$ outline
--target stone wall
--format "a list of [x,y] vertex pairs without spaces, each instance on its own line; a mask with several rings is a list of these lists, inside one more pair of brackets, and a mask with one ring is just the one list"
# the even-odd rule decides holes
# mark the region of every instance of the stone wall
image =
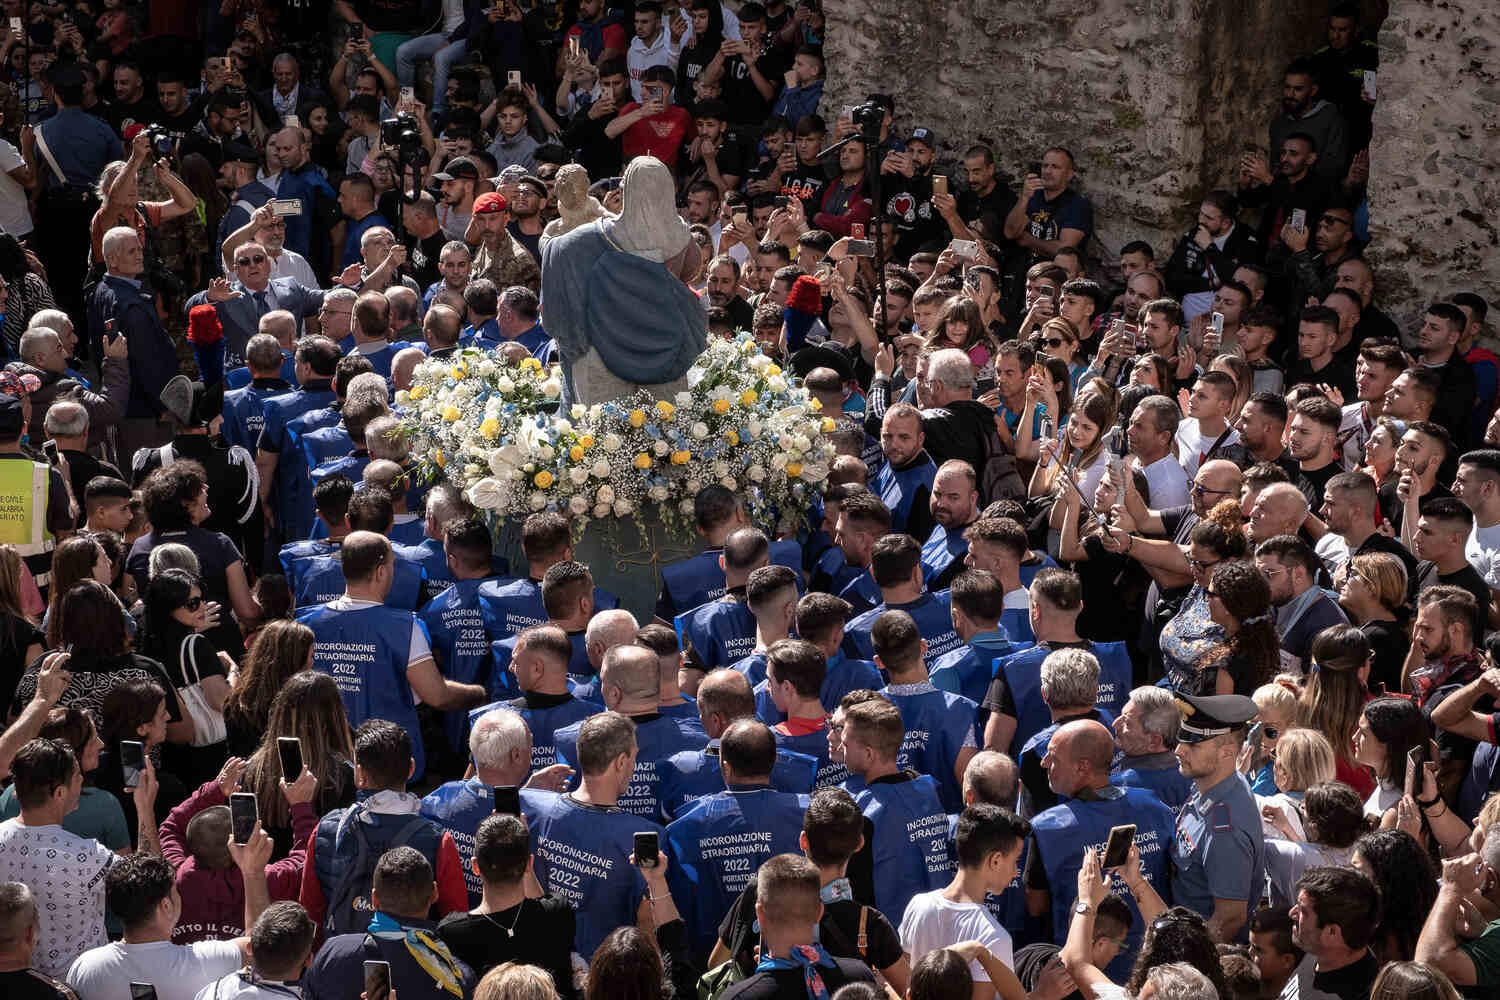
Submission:
[[[1459,290],[1476,291],[1500,311],[1500,86],[1500,7],[1491,0],[1394,0],[1380,34],[1381,64],[1378,74],[1369,194],[1373,240],[1368,255],[1375,267],[1381,304],[1409,329],[1426,303]],[[1496,329],[1497,312],[1491,311],[1491,330]]]
[[897,100],[898,128],[926,125],[937,130],[946,160],[953,163],[973,141],[990,144],[1002,169],[1017,180],[1049,144],[1070,147],[1078,158],[1080,188],[1094,200],[1100,244],[1094,251],[1110,266],[1124,241],[1144,237],[1164,256],[1193,215],[1203,191],[1230,182],[1242,143],[1256,136],[1264,145],[1266,124],[1279,105],[1280,71],[1291,56],[1322,43],[1321,5],[1308,5],[1299,13],[1280,0],[1198,3],[1179,0],[973,0],[967,3],[914,0],[827,0],[830,74],[824,108],[829,117],[872,90],[890,92]]

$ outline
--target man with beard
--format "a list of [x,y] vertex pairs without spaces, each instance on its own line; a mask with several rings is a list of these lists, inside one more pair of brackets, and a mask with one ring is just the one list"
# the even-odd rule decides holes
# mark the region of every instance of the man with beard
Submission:
[[1380,508],[1402,544],[1410,548],[1413,543],[1409,533],[1415,530],[1418,512],[1430,500],[1453,495],[1448,487],[1438,480],[1454,450],[1451,438],[1443,427],[1430,421],[1415,421],[1408,424],[1397,446],[1394,465],[1395,478],[1389,478],[1379,491]]
[[1280,660],[1282,670],[1298,676],[1305,673],[1310,665],[1310,654],[1314,638],[1326,628],[1347,623],[1347,619],[1337,602],[1318,586],[1317,579],[1323,564],[1312,549],[1294,534],[1288,533],[1260,541],[1255,550],[1255,564],[1269,585],[1271,603],[1275,611],[1277,633],[1280,637]]
[[[1321,159],[1316,141],[1304,132],[1299,131],[1286,136],[1276,157],[1268,161],[1260,151],[1248,152],[1240,160],[1238,192],[1242,205],[1263,209],[1258,236],[1268,253],[1277,247],[1280,254],[1288,253],[1281,234],[1290,223],[1293,211],[1301,208],[1306,214],[1306,227],[1312,227],[1334,195],[1334,181],[1314,169]],[[1277,172],[1272,175],[1270,162],[1277,163]]]
[[1172,899],[1206,919],[1212,939],[1227,942],[1238,940],[1263,890],[1265,851],[1259,806],[1236,768],[1236,760],[1244,740],[1245,728],[1258,711],[1253,700],[1241,695],[1200,696],[1178,695],[1184,715],[1175,752],[1181,774],[1194,782],[1195,792],[1178,813],[1175,836],[1169,847],[1172,861]]
[[471,276],[488,278],[499,289],[521,284],[536,293],[540,287],[540,269],[537,261],[508,230],[510,215],[509,205],[504,196],[496,192],[488,192],[473,200],[473,215],[463,240],[471,246],[478,244],[471,270]]
[[[907,141],[905,151],[887,154],[881,165],[883,195],[886,199],[885,216],[894,227],[894,246],[890,253],[893,259],[909,259],[911,255],[930,245],[941,245],[946,239],[948,229],[932,203],[936,137],[931,129],[923,127],[914,130]],[[969,239],[967,232],[958,238]]]
[[1397,376],[1387,390],[1382,414],[1408,423],[1420,420],[1430,420],[1436,403],[1439,384],[1438,376],[1430,370],[1419,366],[1408,369]]
[[969,546],[964,530],[979,518],[976,470],[966,461],[950,458],[937,469],[929,494],[929,509],[935,525],[922,547],[921,562],[926,587],[931,591],[944,590],[964,568]]
[[740,266],[729,254],[721,254],[711,261],[707,274],[706,294],[711,306],[726,309],[735,330],[746,330],[752,327],[754,310],[746,300],[740,296]]
[[126,128],[132,124],[149,125],[159,120],[161,111],[154,98],[147,96],[145,79],[140,67],[133,62],[122,61],[115,64],[113,75],[115,101],[111,104],[108,114],[108,121],[122,137]]
[[1214,190],[1204,197],[1199,209],[1195,228],[1179,241],[1167,263],[1164,274],[1171,295],[1181,300],[1186,314],[1191,317],[1209,310],[1214,289],[1232,278],[1237,267],[1244,262],[1258,262],[1263,255],[1263,247],[1251,228],[1237,224],[1238,199],[1228,190]]
[[1270,153],[1273,161],[1278,160],[1284,144],[1292,134],[1303,133],[1310,137],[1319,155],[1313,170],[1333,182],[1342,177],[1349,155],[1345,120],[1334,105],[1321,99],[1319,93],[1320,86],[1316,68],[1309,60],[1299,59],[1292,62],[1284,73],[1282,91],[1282,114],[1271,122],[1269,127]]
[[162,114],[157,121],[177,143],[181,142],[201,118],[201,111],[189,98],[184,76],[179,69],[165,68],[157,74],[156,89],[157,98]]
[[428,191],[421,191],[415,201],[403,201],[400,207],[410,276],[415,280],[417,289],[426,290],[441,281],[440,256],[449,239],[439,223],[436,201]]
[[880,442],[886,462],[870,483],[870,491],[881,499],[891,515],[893,531],[924,539],[930,535],[933,523],[929,498],[937,467],[924,448],[924,436],[920,411],[909,404],[897,403],[887,410],[881,425]]
[[1069,187],[1075,173],[1075,162],[1071,151],[1061,147],[1052,147],[1042,156],[1040,175],[1030,173],[1024,182],[1022,197],[1006,217],[1003,234],[1031,252],[1033,261],[1050,260],[1063,246],[1082,247],[1094,230],[1093,207],[1089,199]]
[[1298,360],[1289,368],[1285,381],[1290,387],[1302,382],[1315,386],[1325,384],[1337,389],[1347,399],[1356,395],[1353,365],[1339,360],[1334,353],[1339,334],[1340,321],[1338,313],[1324,306],[1310,306],[1301,310],[1297,343]]
[[698,136],[685,148],[686,162],[683,168],[684,180],[688,183],[706,182],[714,186],[719,193],[737,189],[741,178],[747,171],[745,150],[738,143],[726,138],[726,123],[729,108],[722,100],[707,100],[694,105],[693,115]]
[[1440,385],[1432,419],[1446,428],[1461,449],[1467,445],[1470,419],[1474,407],[1477,390],[1473,371],[1457,349],[1469,322],[1463,311],[1451,303],[1438,302],[1430,306],[1426,312],[1419,334],[1422,366],[1439,375]]
[[[1382,900],[1376,887],[1364,874],[1348,867],[1330,866],[1309,867],[1295,883],[1295,905],[1290,908],[1295,944],[1314,959],[1313,992],[1343,1000],[1362,1000],[1369,997],[1381,964],[1369,947],[1381,923]],[[1402,901],[1386,899],[1385,906],[1400,906]]]
[[839,149],[839,175],[825,191],[819,211],[812,218],[813,226],[838,236],[850,236],[852,225],[869,223],[873,208],[869,192],[865,190],[866,172],[866,153],[862,143],[854,142]]
[[952,195],[934,197],[934,205],[942,214],[957,239],[959,230],[953,228],[954,215],[962,221],[964,230],[975,227],[991,240],[997,242],[1003,238],[1004,220],[1016,202],[1014,194],[998,175],[993,153],[988,146],[977,145],[970,148],[964,156],[963,165],[967,186],[950,209],[948,199],[953,199]]
[[1340,409],[1324,396],[1315,396],[1300,401],[1293,410],[1288,440],[1288,449],[1292,458],[1298,462],[1298,473],[1293,479],[1308,498],[1310,509],[1318,510],[1322,507],[1326,483],[1343,470],[1338,461],[1338,430],[1342,417]]
[[1281,235],[1286,248],[1292,253],[1284,266],[1293,283],[1293,302],[1305,302],[1309,297],[1324,298],[1335,287],[1338,266],[1355,254],[1354,214],[1351,208],[1341,204],[1331,204],[1319,217],[1309,245],[1309,231],[1288,228]]
[[818,154],[825,144],[827,129],[824,119],[816,115],[807,115],[794,124],[794,135],[788,151],[784,151],[776,169],[781,172],[781,193],[801,200],[804,218],[812,218],[821,208],[828,181]]
[[1265,462],[1273,463],[1286,471],[1289,481],[1295,481],[1298,473],[1298,465],[1283,445],[1283,433],[1289,416],[1285,400],[1280,394],[1268,392],[1254,392],[1242,408],[1235,426],[1240,435],[1240,440],[1250,464]]
[[480,177],[477,167],[469,157],[459,156],[448,161],[443,170],[431,176],[440,183],[441,204],[439,208],[439,217],[444,233],[452,240],[463,240],[472,217],[477,185]]
[[1355,369],[1356,401],[1342,406],[1342,420],[1339,433],[1343,463],[1346,468],[1358,468],[1363,462],[1365,445],[1374,430],[1376,420],[1384,413],[1386,392],[1405,368],[1405,361],[1398,346],[1376,343],[1359,348]]
[[544,182],[533,175],[527,175],[517,180],[510,208],[512,218],[507,228],[511,236],[524,247],[539,264],[540,260],[540,239],[544,225],[543,212],[547,203],[547,190]]
[[[1416,595],[1417,561],[1400,542],[1376,530],[1375,515],[1377,500],[1374,479],[1362,472],[1345,472],[1333,477],[1327,484],[1325,500],[1319,512],[1329,531],[1342,536],[1350,558],[1374,552],[1388,553],[1400,559],[1407,572],[1407,590],[1408,602]],[[1340,588],[1348,571],[1347,564],[1335,573],[1334,586]]]

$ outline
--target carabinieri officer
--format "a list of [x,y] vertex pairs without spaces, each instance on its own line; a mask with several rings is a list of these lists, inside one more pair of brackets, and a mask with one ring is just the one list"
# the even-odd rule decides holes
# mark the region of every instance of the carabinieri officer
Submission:
[[1248,724],[1258,711],[1253,700],[1241,695],[1199,696],[1177,694],[1178,706],[1183,714],[1176,751],[1181,773],[1195,783],[1196,791],[1178,813],[1172,855],[1174,870],[1172,881],[1173,901],[1204,916],[1216,941],[1243,941],[1250,911],[1256,906],[1264,877],[1265,854],[1260,813],[1249,787],[1234,765]]

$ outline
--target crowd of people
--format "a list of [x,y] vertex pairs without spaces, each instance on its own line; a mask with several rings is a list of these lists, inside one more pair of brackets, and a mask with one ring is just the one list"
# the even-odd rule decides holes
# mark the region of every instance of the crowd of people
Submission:
[[[0,106],[0,693],[8,707],[0,768],[0,993],[18,1000],[681,1000],[989,1000],[1451,1000],[1500,988],[1500,358],[1483,346],[1488,303],[1460,287],[1439,288],[1418,323],[1399,325],[1378,306],[1365,195],[1378,51],[1356,4],[1331,7],[1326,44],[1286,66],[1280,103],[1171,247],[1136,239],[1107,256],[1072,151],[1006,151],[937,135],[882,93],[837,109],[823,102],[825,19],[818,0],[501,2],[400,0],[8,3]],[[654,614],[595,585],[566,511],[538,510],[519,527],[523,566],[498,557],[500,527],[449,481],[425,482],[401,422],[416,366],[475,347],[505,365],[566,363],[540,301],[545,240],[621,208],[623,167],[646,155],[669,167],[698,252],[682,259],[711,337],[749,334],[833,419],[831,476],[818,502],[775,525],[757,523],[735,491],[707,484],[692,499],[701,553],[662,566]]]

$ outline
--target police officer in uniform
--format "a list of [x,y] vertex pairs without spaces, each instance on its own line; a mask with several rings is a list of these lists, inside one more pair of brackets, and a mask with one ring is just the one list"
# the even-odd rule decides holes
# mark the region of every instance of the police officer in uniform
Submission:
[[1183,714],[1176,751],[1180,772],[1194,782],[1196,791],[1178,813],[1173,849],[1172,900],[1204,916],[1216,941],[1243,941],[1249,914],[1258,901],[1264,879],[1265,853],[1260,813],[1255,798],[1234,764],[1248,723],[1258,712],[1252,699],[1241,695],[1201,696],[1177,694],[1178,705]]
[[73,531],[75,520],[66,483],[58,469],[33,460],[22,448],[22,439],[30,418],[28,395],[40,383],[35,375],[0,371],[0,542],[13,545],[44,594],[49,581],[53,547]]

